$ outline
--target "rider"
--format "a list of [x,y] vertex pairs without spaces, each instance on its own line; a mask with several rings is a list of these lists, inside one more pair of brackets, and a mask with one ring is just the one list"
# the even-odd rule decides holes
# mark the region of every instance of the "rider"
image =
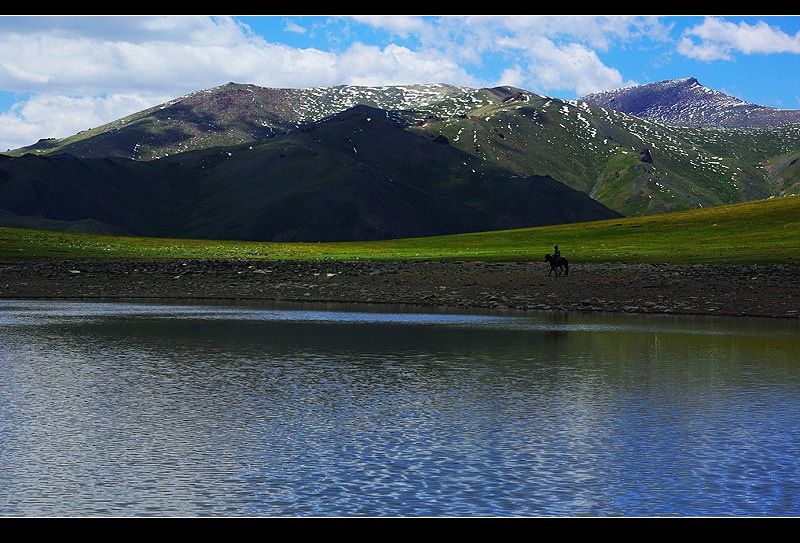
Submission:
[[560,251],[557,245],[554,245],[554,253],[553,255],[554,261],[556,265],[560,264],[561,256]]

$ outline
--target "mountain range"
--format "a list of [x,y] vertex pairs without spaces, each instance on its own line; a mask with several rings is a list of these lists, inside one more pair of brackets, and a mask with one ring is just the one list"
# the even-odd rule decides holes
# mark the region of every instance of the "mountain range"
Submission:
[[577,222],[660,213],[800,193],[800,121],[794,112],[749,105],[703,87],[690,78],[590,95],[578,100],[562,100],[511,87],[475,89],[442,84],[381,87],[340,86],[303,89],[276,89],[233,83],[199,91],[67,138],[45,140],[0,155],[0,225],[159,237],[276,241],[343,241],[417,237]]

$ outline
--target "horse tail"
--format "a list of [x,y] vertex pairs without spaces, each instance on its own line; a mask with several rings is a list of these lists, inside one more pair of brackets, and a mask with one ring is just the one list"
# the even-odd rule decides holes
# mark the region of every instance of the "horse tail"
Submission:
[[569,272],[569,267],[567,259],[565,259],[564,257],[563,262],[565,269],[565,276],[568,276]]

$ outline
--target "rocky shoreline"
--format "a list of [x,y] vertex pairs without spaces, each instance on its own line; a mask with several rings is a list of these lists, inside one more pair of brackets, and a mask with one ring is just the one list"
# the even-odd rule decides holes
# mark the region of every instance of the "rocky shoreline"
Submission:
[[548,276],[549,266],[543,262],[459,262],[417,261],[389,262],[230,260],[39,260],[11,259],[0,262],[0,299],[144,300],[149,299],[206,300],[251,300],[295,302],[384,304],[459,309],[501,309],[525,311],[563,311],[743,316],[800,319],[800,264],[741,265],[684,265],[608,263],[571,265],[569,276]]

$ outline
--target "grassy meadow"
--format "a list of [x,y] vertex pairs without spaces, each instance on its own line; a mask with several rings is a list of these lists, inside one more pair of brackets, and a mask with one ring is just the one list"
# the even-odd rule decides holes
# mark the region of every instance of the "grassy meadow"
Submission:
[[640,217],[502,231],[368,242],[288,243],[174,239],[93,235],[0,227],[0,258],[48,258],[71,259],[81,258],[190,259],[384,260],[540,261],[558,244],[564,256],[572,263],[613,262],[646,263],[742,264],[771,262],[800,263],[800,197],[789,196],[730,205]]

